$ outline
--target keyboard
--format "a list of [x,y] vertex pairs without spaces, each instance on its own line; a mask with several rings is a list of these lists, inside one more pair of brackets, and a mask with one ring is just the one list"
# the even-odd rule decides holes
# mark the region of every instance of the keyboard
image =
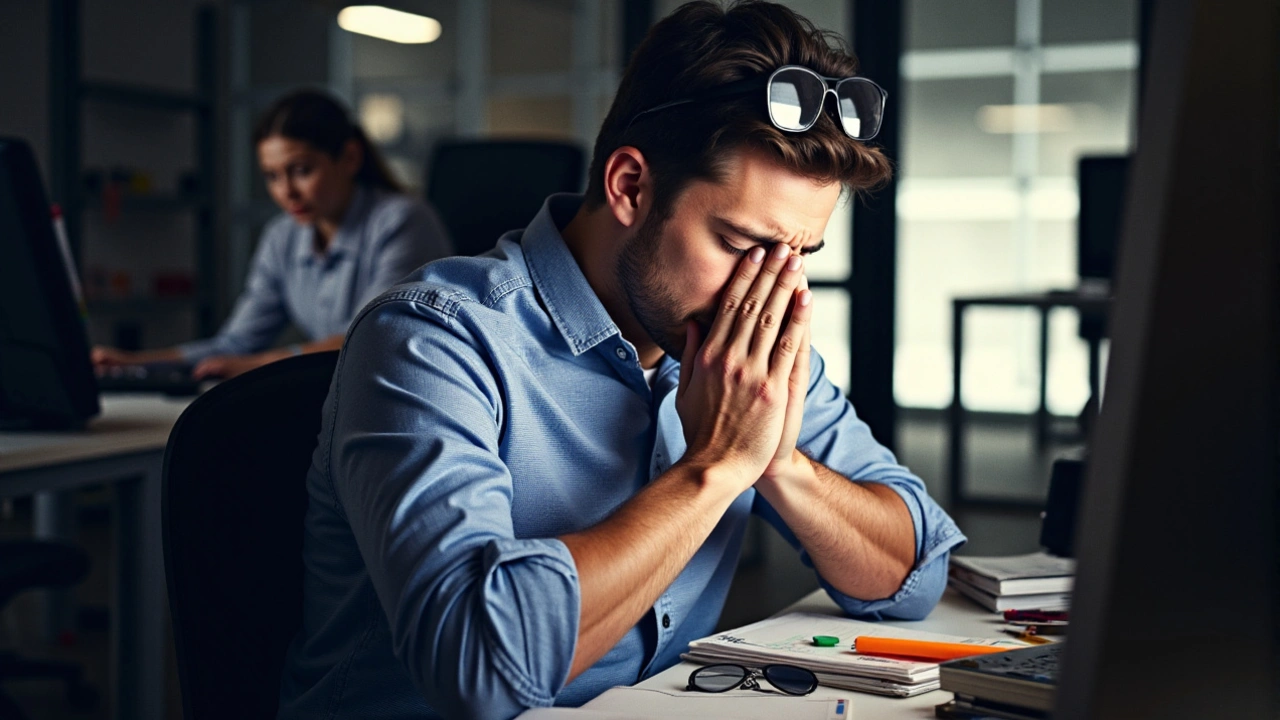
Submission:
[[100,369],[97,379],[99,391],[105,393],[155,393],[176,396],[193,396],[199,394],[201,382],[192,377],[193,366],[183,363],[158,363],[154,364],[113,366]]
[[1053,643],[945,662],[940,667],[940,683],[942,689],[956,693],[958,698],[964,696],[979,704],[986,702],[1021,708],[1031,717],[1037,711],[1044,713],[1052,710],[1062,643]]

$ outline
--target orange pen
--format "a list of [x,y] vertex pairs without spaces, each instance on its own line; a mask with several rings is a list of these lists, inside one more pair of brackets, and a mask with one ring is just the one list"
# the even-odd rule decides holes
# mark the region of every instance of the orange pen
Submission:
[[997,653],[1016,648],[956,643],[938,642],[866,636],[859,636],[854,639],[853,649],[860,654],[900,656],[935,661],[941,661],[977,655]]

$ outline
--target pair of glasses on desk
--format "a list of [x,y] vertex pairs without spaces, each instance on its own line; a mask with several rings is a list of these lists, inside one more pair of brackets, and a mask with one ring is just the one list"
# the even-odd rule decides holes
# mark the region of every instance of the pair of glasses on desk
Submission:
[[814,673],[806,669],[794,666],[773,664],[758,668],[750,668],[735,664],[718,664],[698,668],[690,674],[687,690],[714,693],[726,692],[739,687],[760,692],[772,692],[759,684],[762,678],[779,691],[791,695],[807,695],[816,689],[818,682]]

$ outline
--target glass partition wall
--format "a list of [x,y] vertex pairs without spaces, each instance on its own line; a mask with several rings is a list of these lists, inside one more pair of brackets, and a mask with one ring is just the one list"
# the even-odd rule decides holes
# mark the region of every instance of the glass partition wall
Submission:
[[[906,51],[902,59],[905,110],[898,200],[898,278],[895,398],[903,407],[942,408],[951,403],[951,298],[963,295],[1069,288],[1076,286],[1076,161],[1083,155],[1125,154],[1130,146],[1138,56],[1136,0],[906,0]],[[968,313],[965,331],[964,404],[968,409],[1028,414],[1038,405],[1037,317],[1034,310],[977,308]],[[1048,407],[1055,414],[1076,415],[1088,398],[1088,348],[1078,336],[1075,311],[1058,310],[1050,317]]]

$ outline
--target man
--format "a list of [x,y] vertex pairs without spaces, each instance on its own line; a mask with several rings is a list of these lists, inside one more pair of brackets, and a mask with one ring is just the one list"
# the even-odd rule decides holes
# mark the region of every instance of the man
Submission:
[[281,717],[512,717],[527,707],[582,703],[615,684],[629,684],[676,663],[690,640],[712,633],[732,578],[749,512],[760,513],[794,543],[838,605],[856,616],[924,618],[944,590],[948,552],[965,539],[915,478],[869,435],[808,345],[813,300],[802,275],[806,256],[816,250],[843,187],[860,190],[888,177],[886,158],[854,138],[874,135],[884,97],[865,79],[837,87],[838,104],[826,103],[822,77],[854,77],[855,62],[795,13],[777,5],[690,3],[654,27],[632,60],[596,144],[586,196],[553,196],[524,232],[508,234],[488,255],[431,263],[369,305],[352,325],[324,413],[324,424],[309,481],[304,622],[287,660]]

